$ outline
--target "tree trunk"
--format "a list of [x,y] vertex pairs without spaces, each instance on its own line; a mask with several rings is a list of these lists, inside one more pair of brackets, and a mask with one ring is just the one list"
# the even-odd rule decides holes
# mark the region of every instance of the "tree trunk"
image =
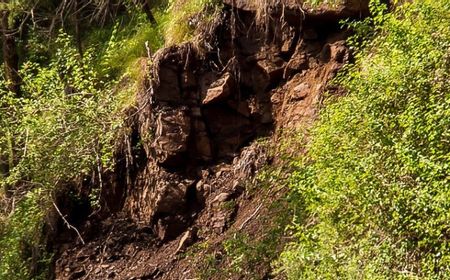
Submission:
[[81,58],[82,57],[83,57],[82,35],[81,33],[80,24],[80,16],[81,6],[79,2],[79,0],[76,0],[75,3],[74,23],[75,27],[75,32],[77,48]]
[[142,0],[143,2],[143,9],[146,14],[149,21],[154,25],[158,24],[151,10],[151,8],[149,0]]
[[16,38],[16,31],[10,27],[9,22],[9,11],[3,9],[0,13],[1,18],[0,25],[2,41],[2,45],[3,59],[5,74],[5,79],[7,82],[8,89],[16,94],[16,96],[20,96],[20,84],[21,80],[18,73],[19,65],[19,60],[17,51]]

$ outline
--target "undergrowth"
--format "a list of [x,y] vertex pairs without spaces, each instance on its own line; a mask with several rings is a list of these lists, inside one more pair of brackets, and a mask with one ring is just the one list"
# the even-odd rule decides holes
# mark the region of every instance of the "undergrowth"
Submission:
[[[450,272],[449,222],[450,164],[450,88],[449,84],[450,68],[450,2],[445,0],[424,0],[401,4],[393,13],[385,13],[383,6],[372,4],[373,18],[352,25],[356,31],[365,32],[351,42],[359,50],[355,65],[347,67],[336,81],[349,92],[344,98],[330,98],[316,125],[311,129],[307,155],[296,161],[298,168],[291,176],[290,185],[299,198],[298,203],[305,207],[304,215],[296,218],[294,241],[285,250],[275,265],[279,273],[293,279],[447,279]],[[361,44],[361,36],[366,36],[369,29],[375,35]]]

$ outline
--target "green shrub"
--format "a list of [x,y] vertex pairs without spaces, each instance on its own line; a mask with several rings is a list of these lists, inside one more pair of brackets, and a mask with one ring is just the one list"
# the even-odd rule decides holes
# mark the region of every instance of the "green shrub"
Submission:
[[375,18],[359,24],[357,30],[367,30],[370,25],[376,36],[358,53],[356,65],[346,68],[337,81],[348,90],[347,96],[337,99],[331,98],[321,114],[320,121],[313,127],[307,156],[298,162],[299,169],[292,174],[291,184],[306,209],[305,216],[297,220],[295,240],[285,251],[276,264],[280,272],[292,279],[403,279],[418,278],[441,279],[450,273],[450,247],[448,242],[450,230],[450,132],[450,52],[450,2],[445,0],[425,0],[402,4],[393,14],[384,14],[379,5],[375,5]]
[[[44,214],[43,209],[46,207],[42,188],[37,188],[28,193],[24,199],[17,206],[13,214],[6,223],[0,223],[0,279],[17,280],[31,279],[30,266],[37,268],[48,267],[50,264],[51,254],[45,253],[45,249],[41,243],[41,236]],[[33,275],[33,279],[48,279],[47,269],[44,269]]]
[[143,57],[147,59],[149,52],[154,53],[164,45],[164,38],[161,28],[163,24],[164,11],[156,11],[155,14],[158,24],[154,25],[149,22],[145,14],[133,8],[133,14],[128,17],[122,17],[117,19],[114,25],[103,28],[97,28],[91,32],[86,40],[89,45],[96,46],[98,53],[96,59],[98,67],[96,67],[97,72],[113,78],[123,75],[131,75],[134,79],[138,76],[135,72],[140,68],[135,65],[138,60]]
[[22,89],[25,97],[19,98],[4,90],[0,96],[0,157],[9,159],[9,172],[0,178],[0,203],[13,197],[18,206],[9,213],[3,208],[0,213],[0,271],[1,279],[26,279],[31,267],[30,260],[23,245],[39,248],[40,237],[43,219],[49,209],[52,194],[55,188],[62,186],[86,175],[98,166],[105,170],[113,164],[112,159],[115,138],[122,125],[123,119],[122,109],[127,105],[113,89],[114,81],[110,82],[100,80],[91,63],[94,56],[94,50],[89,48],[81,59],[70,37],[62,33],[56,42],[56,53],[48,65],[43,65],[32,62],[25,62],[21,70],[23,81]]

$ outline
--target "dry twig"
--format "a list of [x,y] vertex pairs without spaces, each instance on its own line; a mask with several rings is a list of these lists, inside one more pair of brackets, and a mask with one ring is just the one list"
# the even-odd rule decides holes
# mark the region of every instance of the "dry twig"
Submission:
[[70,224],[61,212],[57,206],[55,202],[52,202],[56,210],[60,216],[63,220],[64,224],[69,228],[67,229],[73,229],[77,234],[79,238],[83,245],[85,245],[85,242],[77,228]]

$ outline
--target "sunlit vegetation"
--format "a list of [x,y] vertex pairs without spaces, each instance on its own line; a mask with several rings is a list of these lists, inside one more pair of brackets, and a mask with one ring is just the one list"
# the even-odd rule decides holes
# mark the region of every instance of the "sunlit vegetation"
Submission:
[[358,51],[355,65],[347,67],[336,82],[347,90],[347,96],[340,98],[330,98],[320,115],[320,119],[310,132],[311,141],[307,147],[307,155],[296,163],[299,169],[291,175],[291,188],[299,195],[298,206],[302,210],[295,220],[295,241],[288,246],[275,265],[279,271],[290,279],[446,279],[450,272],[449,221],[450,167],[450,86],[449,82],[450,68],[450,1],[423,0],[396,6],[394,13],[386,13],[385,6],[372,2],[373,18],[352,25],[358,33],[351,42]]

